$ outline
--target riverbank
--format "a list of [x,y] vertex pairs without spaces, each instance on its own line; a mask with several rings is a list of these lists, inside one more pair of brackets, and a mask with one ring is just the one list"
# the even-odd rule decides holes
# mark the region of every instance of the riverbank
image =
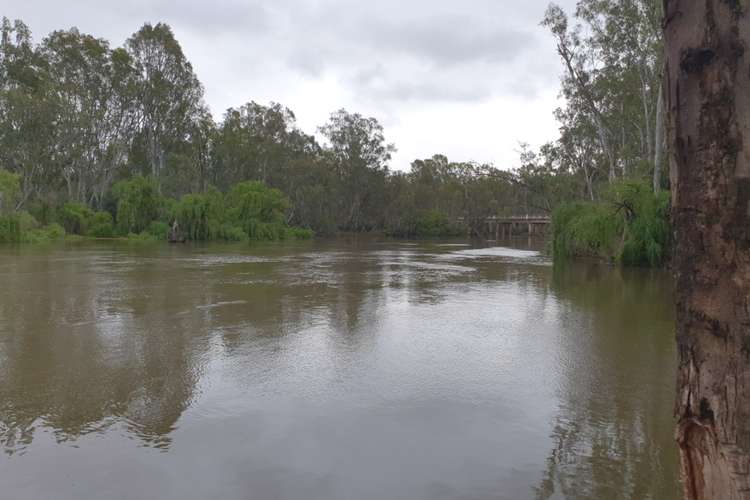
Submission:
[[[113,187],[108,210],[95,210],[83,203],[67,202],[58,206],[42,203],[32,204],[28,211],[4,208],[0,202],[0,242],[32,243],[58,240],[68,235],[93,238],[123,237],[128,239],[186,241],[240,241],[263,240],[307,239],[314,235],[310,229],[289,226],[286,217],[290,202],[280,191],[270,188],[259,182],[249,181],[236,184],[226,194],[212,188],[201,194],[187,194],[178,199],[161,196],[157,182],[139,175],[128,180],[119,182]],[[19,177],[6,172],[3,176],[4,186],[0,199],[12,200],[19,189]]]
[[612,186],[599,202],[586,202],[564,203],[554,211],[552,226],[552,252],[556,259],[583,257],[599,259],[628,266],[649,267],[663,267],[668,263],[671,240],[671,228],[669,218],[669,193],[664,191],[654,194],[647,184],[635,182],[621,182]]

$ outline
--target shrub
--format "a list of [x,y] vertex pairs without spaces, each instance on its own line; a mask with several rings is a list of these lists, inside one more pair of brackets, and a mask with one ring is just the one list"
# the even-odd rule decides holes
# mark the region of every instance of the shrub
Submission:
[[63,205],[59,211],[58,220],[68,234],[84,235],[87,231],[88,225],[94,214],[90,208],[84,204],[76,202],[68,202]]
[[218,238],[223,239],[227,241],[244,241],[248,239],[248,236],[242,228],[234,226],[227,224],[223,224],[220,229],[218,236]]
[[0,242],[7,243],[17,242],[21,241],[21,223],[20,218],[15,214],[4,216],[0,215]]
[[64,204],[58,213],[58,219],[65,230],[67,234],[96,237],[97,238],[110,238],[114,236],[114,225],[112,215],[105,211],[95,212],[87,206],[83,204],[75,202],[69,202]]
[[0,169],[0,213],[8,213],[14,209],[15,202],[20,190],[20,176],[6,170]]
[[628,220],[627,233],[620,256],[623,264],[655,267],[660,265],[665,258],[670,236],[669,213],[669,192],[664,192],[654,195],[648,187],[638,183],[630,183],[618,184],[615,192],[619,205],[625,212]]
[[451,222],[449,217],[445,213],[435,210],[424,210],[401,217],[397,218],[394,224],[386,229],[386,235],[403,238],[426,238],[449,237],[460,236],[464,232],[459,225]]
[[310,229],[295,227],[288,227],[287,230],[286,238],[291,239],[303,240],[310,239],[314,237],[315,233]]
[[51,223],[40,230],[46,237],[51,240],[61,239],[66,235],[65,231],[63,227],[56,223]]
[[21,241],[25,243],[41,243],[55,241],[64,238],[66,234],[64,228],[60,225],[56,223],[51,223],[49,225],[22,233]]
[[646,183],[625,181],[613,185],[605,196],[605,201],[598,203],[574,203],[564,204],[557,208],[553,215],[553,251],[556,257],[579,256],[595,256],[619,261],[627,265],[660,266],[666,258],[670,232],[669,219],[669,193],[654,194]]
[[88,228],[85,235],[98,238],[110,238],[114,236],[114,226],[113,219],[110,213],[106,212],[97,212],[93,214],[88,223]]
[[572,203],[562,205],[553,214],[553,246],[554,254],[559,257],[574,256],[589,256],[609,258],[615,258],[617,251],[617,238],[622,232],[622,220],[618,218],[614,207],[607,204],[587,203]]
[[270,188],[259,182],[251,181],[235,185],[230,191],[226,198],[227,218],[232,227],[240,227],[250,240],[278,240],[286,238],[288,226],[285,224],[284,215],[289,206],[289,201],[279,190]]
[[250,181],[237,184],[231,189],[227,197],[228,208],[236,220],[257,220],[267,223],[283,223],[285,213],[289,206],[289,201],[279,190],[270,188],[258,181]]
[[148,227],[145,233],[151,236],[152,238],[160,240],[166,240],[169,230],[169,225],[163,222],[159,221],[153,221]]
[[153,179],[140,176],[136,176],[128,180],[119,182],[113,187],[113,194],[117,202],[117,228],[122,234],[139,233],[145,230],[151,222],[158,219],[163,202],[156,183]]
[[25,211],[17,212],[17,216],[19,220],[20,228],[22,233],[39,229],[41,225],[36,218],[29,213]]
[[172,207],[171,218],[177,221],[181,235],[189,240],[198,241],[206,241],[221,237],[222,219],[224,211],[222,194],[218,190],[212,189],[206,193],[185,195]]
[[443,237],[456,236],[461,233],[460,228],[451,223],[447,215],[438,211],[431,210],[419,213],[416,218],[414,226],[415,236],[420,237]]

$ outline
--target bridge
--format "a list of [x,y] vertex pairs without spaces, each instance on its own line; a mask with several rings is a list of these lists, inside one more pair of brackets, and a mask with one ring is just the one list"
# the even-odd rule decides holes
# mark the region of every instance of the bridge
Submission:
[[[548,228],[551,224],[551,217],[544,215],[523,215],[521,216],[510,216],[502,217],[494,216],[485,218],[482,222],[482,227],[481,234],[477,235],[486,237],[492,239],[503,239],[510,236],[522,234],[526,234],[530,236],[545,234]],[[463,222],[463,218],[459,218],[459,222]],[[474,232],[480,232],[476,227]]]

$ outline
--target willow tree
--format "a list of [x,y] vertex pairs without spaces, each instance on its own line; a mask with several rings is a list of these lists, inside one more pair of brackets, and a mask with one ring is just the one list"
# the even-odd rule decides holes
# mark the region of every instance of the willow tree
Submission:
[[677,436],[680,448],[685,491],[687,499],[750,499],[750,69],[750,24],[746,4],[737,0],[664,0],[665,13],[664,24],[666,51],[666,86],[673,193],[673,216],[676,235],[677,308],[679,357],[677,414],[679,419]]

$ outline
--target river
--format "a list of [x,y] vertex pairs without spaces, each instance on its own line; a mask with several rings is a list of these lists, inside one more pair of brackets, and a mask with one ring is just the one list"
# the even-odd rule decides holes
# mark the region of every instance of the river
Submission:
[[579,263],[555,266],[528,241],[497,247],[448,242],[403,242],[369,238],[343,238],[291,244],[178,246],[97,242],[48,247],[0,247],[0,497],[14,500],[149,499],[367,500],[372,499],[645,499],[680,499],[672,417],[675,363],[672,281],[666,272]]

